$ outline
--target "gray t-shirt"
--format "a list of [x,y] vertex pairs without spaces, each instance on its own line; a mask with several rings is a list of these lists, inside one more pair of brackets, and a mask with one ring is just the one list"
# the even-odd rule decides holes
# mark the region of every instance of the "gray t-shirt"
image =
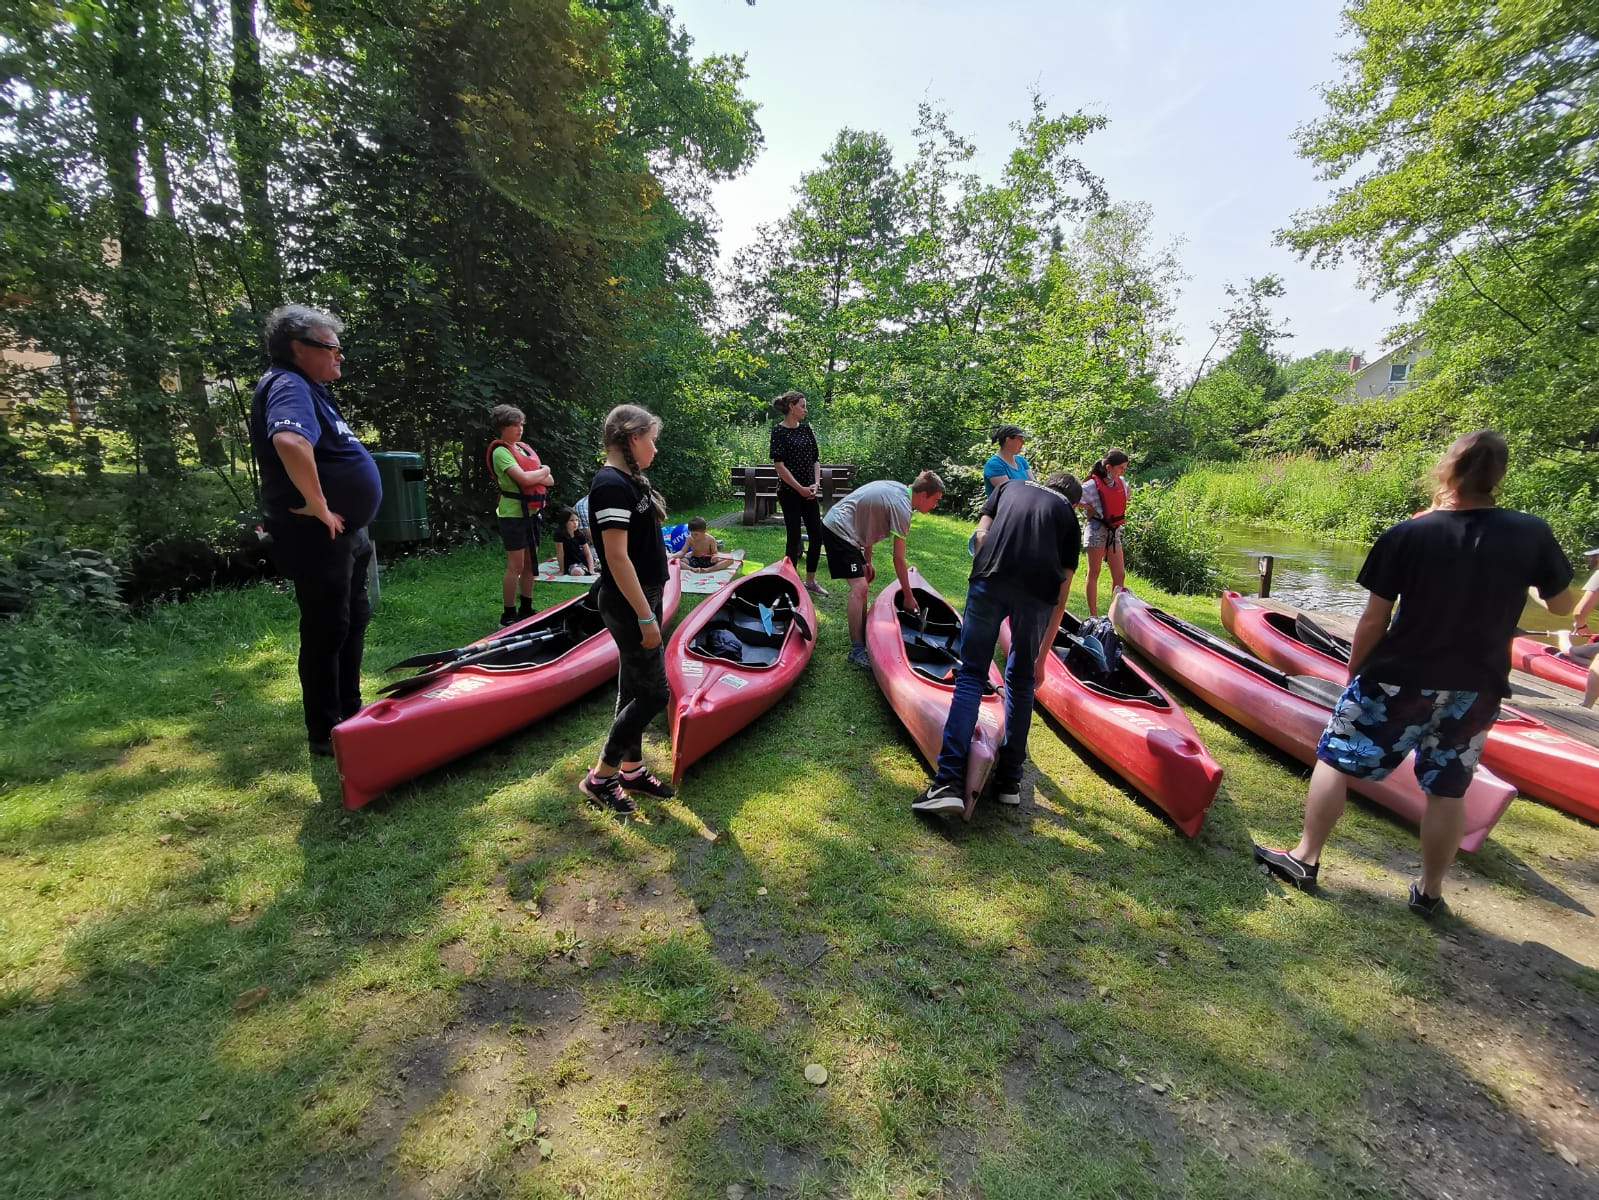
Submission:
[[1596,570],[1583,586],[1583,592],[1599,592],[1599,570]]
[[910,487],[893,479],[864,484],[836,502],[823,519],[824,525],[835,534],[869,553],[874,543],[891,533],[902,538],[908,537],[912,513]]

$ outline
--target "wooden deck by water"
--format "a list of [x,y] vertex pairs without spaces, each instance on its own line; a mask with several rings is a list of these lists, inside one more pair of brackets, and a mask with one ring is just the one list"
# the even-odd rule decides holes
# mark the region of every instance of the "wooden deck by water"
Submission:
[[[1590,745],[1599,746],[1599,707],[1585,710],[1580,704],[1581,692],[1514,670],[1511,675],[1512,698],[1508,701],[1510,705],[1542,720],[1552,727]],[[1343,614],[1303,609],[1256,597],[1250,597],[1251,602],[1290,615],[1303,612],[1330,631],[1345,637],[1353,636],[1355,619]]]

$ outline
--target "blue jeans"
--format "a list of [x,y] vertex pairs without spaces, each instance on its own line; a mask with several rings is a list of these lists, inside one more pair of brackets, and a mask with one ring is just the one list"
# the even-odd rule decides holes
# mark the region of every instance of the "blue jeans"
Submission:
[[1020,783],[1033,707],[1035,662],[1047,633],[1046,626],[1053,607],[1011,581],[993,576],[970,581],[960,637],[960,661],[935,773],[935,782],[964,787],[969,750],[1002,621],[1010,618],[1011,650],[1006,664],[1004,697],[1006,736],[992,775],[995,786],[1011,791]]

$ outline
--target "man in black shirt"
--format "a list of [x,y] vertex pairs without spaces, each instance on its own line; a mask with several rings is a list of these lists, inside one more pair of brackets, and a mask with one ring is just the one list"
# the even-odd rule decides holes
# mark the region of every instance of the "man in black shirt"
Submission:
[[1345,777],[1383,779],[1414,749],[1416,775],[1427,802],[1421,826],[1422,877],[1410,887],[1409,908],[1427,918],[1444,909],[1441,886],[1464,832],[1464,801],[1484,742],[1509,689],[1509,642],[1528,596],[1557,615],[1572,611],[1571,568],[1547,524],[1535,516],[1494,507],[1494,494],[1506,471],[1508,452],[1503,437],[1486,429],[1455,440],[1438,466],[1433,508],[1382,533],[1357,578],[1370,594],[1353,639],[1348,685],[1319,742],[1300,842],[1290,851],[1254,846],[1255,859],[1297,887],[1315,886],[1322,847],[1342,813],[1346,797]]
[[1073,506],[1081,499],[1082,487],[1073,475],[1056,472],[1042,484],[1016,479],[998,485],[985,504],[974,538],[977,545],[962,622],[961,657],[934,778],[912,805],[913,812],[950,813],[966,810],[965,779],[970,746],[1001,623],[1010,620],[1011,648],[1005,671],[1006,739],[996,759],[992,790],[1001,804],[1018,805],[1035,689],[1059,628],[1081,549],[1081,532]]

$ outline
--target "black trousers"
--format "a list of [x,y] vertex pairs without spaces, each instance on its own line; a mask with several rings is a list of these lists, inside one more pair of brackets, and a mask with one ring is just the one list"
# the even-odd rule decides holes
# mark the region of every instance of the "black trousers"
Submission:
[[366,586],[374,547],[364,527],[329,538],[327,529],[319,520],[291,514],[283,520],[270,520],[266,525],[273,538],[272,556],[280,572],[292,581],[300,614],[300,640],[298,668],[308,740],[327,741],[334,725],[361,709],[360,679],[365,633],[372,613]]
[[813,497],[805,497],[780,482],[778,493],[778,503],[784,518],[786,533],[785,554],[797,569],[800,563],[802,543],[801,532],[802,522],[808,537],[806,552],[806,572],[813,575],[817,570],[822,549],[822,523],[819,500]]
[[[632,607],[619,591],[602,585],[596,595],[599,611],[619,650],[618,694],[613,722],[602,752],[602,760],[615,764],[641,761],[643,733],[650,721],[665,709],[669,700],[669,691],[664,669],[664,633],[661,645],[653,649],[643,648],[641,627]],[[658,621],[661,617],[662,586],[644,587],[644,594]]]

